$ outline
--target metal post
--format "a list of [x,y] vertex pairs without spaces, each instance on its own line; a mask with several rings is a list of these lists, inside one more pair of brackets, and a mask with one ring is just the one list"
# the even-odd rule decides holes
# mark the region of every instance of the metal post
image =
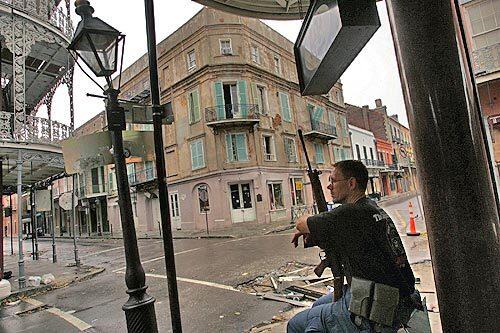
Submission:
[[72,189],[71,212],[70,216],[71,220],[71,225],[73,237],[74,253],[75,263],[77,267],[80,267],[80,262],[78,254],[77,242],[76,239],[75,220],[75,216],[76,212],[75,207],[75,195],[76,181],[75,174],[73,174],[72,177]]
[[498,303],[500,272],[500,229],[497,207],[492,184],[479,112],[472,104],[477,104],[476,97],[466,88],[472,85],[471,78],[466,71],[468,64],[462,61],[455,28],[451,1],[417,1],[387,0],[387,5],[409,122],[417,160],[417,171],[421,186],[442,326],[444,332],[494,332],[500,327],[500,310]]
[[51,191],[50,197],[51,195],[51,221],[52,245],[52,249],[53,254],[52,256],[53,260],[53,264],[57,262],[57,255],[55,237],[55,225],[56,227],[55,218],[55,207],[53,193],[53,184],[51,184],[51,188],[50,193]]
[[30,217],[30,221],[29,225],[31,230],[31,236],[32,254],[32,260],[35,260],[35,246],[33,228],[34,230],[33,223],[33,190],[31,187],[29,194],[29,199],[30,203],[29,206]]
[[[3,160],[4,159],[0,158],[0,214],[0,220],[1,218],[0,227],[0,280],[4,279],[3,278],[4,266],[4,258],[3,245],[4,241],[3,239],[4,235],[3,234],[4,230],[3,223],[4,219],[3,208]],[[0,99],[2,98],[1,93],[1,89],[0,92]],[[1,47],[0,45],[0,49],[1,51]]]
[[[125,281],[128,288],[127,292],[129,298],[122,308],[125,312],[127,323],[128,332],[136,332],[153,333],[158,331],[154,306],[155,299],[146,293],[145,274],[140,260],[132,208],[123,144],[122,129],[112,129],[112,136],[113,152],[115,164],[118,194],[124,246],[125,251],[126,267]],[[107,91],[108,97],[108,104],[106,110],[108,114],[112,112],[116,113],[119,108],[118,101],[119,90],[110,89]]]
[[32,235],[34,244],[33,257],[34,260],[38,260],[39,258],[38,243],[38,223],[36,213],[36,200],[35,191],[32,187],[31,194],[31,216],[32,222],[33,234]]
[[10,216],[10,239],[11,255],[14,255],[13,236],[13,219],[12,200],[12,192],[10,192],[9,195]]
[[162,132],[162,120],[163,116],[160,107],[160,102],[157,61],[154,5],[153,0],[145,0],[145,10],[148,50],[150,81],[151,98],[153,107],[153,116],[154,138],[156,165],[160,207],[161,223],[163,234],[163,242],[165,257],[168,288],[169,303],[172,329],[174,333],[178,333],[182,332],[182,327],[177,282],[170,215],[169,210],[168,191],[166,179],[166,167],[164,152],[164,146]]
[[25,288],[25,272],[24,267],[23,244],[23,233],[22,210],[22,178],[23,168],[22,153],[20,149],[18,152],[18,158],[16,162],[17,168],[17,201],[18,209],[17,207],[18,223],[18,254],[19,280],[18,278],[19,285],[19,289]]
[[209,235],[209,227],[208,222],[207,211],[206,207],[204,208],[205,212],[205,217],[206,227],[207,235]]

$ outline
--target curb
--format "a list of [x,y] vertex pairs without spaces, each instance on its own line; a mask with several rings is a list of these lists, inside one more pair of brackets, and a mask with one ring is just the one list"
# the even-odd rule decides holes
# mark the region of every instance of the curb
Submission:
[[[238,238],[233,235],[202,235],[198,236],[194,235],[187,235],[185,236],[173,236],[172,239],[212,239],[210,238],[217,239],[227,239]],[[77,241],[82,242],[89,241],[87,242],[94,243],[107,240],[122,240],[124,237],[113,236],[115,237],[111,237],[81,238],[77,237]],[[65,236],[55,237],[57,241],[69,242],[73,242],[73,237]],[[141,236],[136,238],[140,240],[157,239],[161,240],[163,238],[159,236]],[[44,236],[45,237],[39,237],[39,240],[49,241],[53,238]]]
[[28,297],[35,294],[46,292],[63,288],[74,283],[81,282],[91,279],[101,273],[105,271],[105,268],[97,268],[96,270],[86,274],[82,276],[78,276],[67,283],[60,286],[54,285],[45,285],[38,287],[31,287],[11,293],[11,294],[0,302],[0,303],[9,302],[13,302],[19,299],[24,297]]

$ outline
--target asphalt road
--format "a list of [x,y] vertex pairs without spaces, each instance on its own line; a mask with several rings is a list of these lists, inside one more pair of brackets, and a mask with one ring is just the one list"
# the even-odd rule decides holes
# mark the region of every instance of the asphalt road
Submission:
[[[202,239],[174,241],[180,302],[184,332],[243,332],[262,322],[271,320],[273,316],[290,308],[283,303],[259,299],[253,295],[244,293],[234,289],[238,285],[275,270],[293,261],[314,264],[317,260],[318,249],[295,249],[290,245],[291,232],[283,234],[264,235],[237,239]],[[0,310],[0,332],[126,332],[124,313],[120,309],[127,299],[124,280],[125,263],[121,239],[99,242],[81,242],[79,248],[82,262],[89,265],[105,267],[106,271],[93,279],[33,297],[28,302]],[[170,320],[162,240],[139,240],[141,258],[147,277],[148,293],[156,298],[155,308],[160,332],[170,332]],[[428,251],[424,237],[408,238],[403,236],[411,262],[428,259]],[[401,232],[407,221],[407,201],[385,206]],[[72,242],[58,242],[59,261],[73,261]],[[18,314],[36,306],[37,303],[51,305],[52,312],[39,311]],[[50,241],[43,241],[40,245],[44,257],[51,258]],[[422,220],[416,227],[422,231],[423,225]]]

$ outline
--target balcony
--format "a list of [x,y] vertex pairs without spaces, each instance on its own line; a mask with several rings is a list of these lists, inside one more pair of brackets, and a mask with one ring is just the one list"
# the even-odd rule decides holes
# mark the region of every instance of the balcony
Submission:
[[393,164],[388,165],[388,169],[392,171],[398,171],[399,169],[399,168],[398,164],[395,163]]
[[13,113],[9,112],[0,112],[0,140],[5,141],[9,141],[33,143],[56,143],[69,137],[71,133],[70,127],[61,123],[43,118],[32,116],[26,116],[24,121],[18,128],[14,129],[14,120]]
[[384,162],[379,160],[365,159],[361,159],[361,162],[367,167],[385,168],[386,167]]
[[499,43],[479,49],[472,52],[472,60],[473,64],[474,72],[477,77],[484,75],[490,74],[500,70],[500,43]]
[[227,104],[225,105],[221,105],[210,107],[205,109],[205,118],[206,124],[215,130],[223,128],[238,126],[253,126],[259,123],[260,119],[260,115],[258,105],[252,104]]
[[333,140],[337,138],[337,132],[336,127],[327,123],[311,119],[311,130],[304,133],[304,136],[308,136],[308,137],[327,141],[329,140]]
[[128,175],[129,181],[130,186],[134,186],[151,181],[156,179],[156,169],[154,168],[147,168]]
[[9,6],[15,10],[18,10],[27,13],[31,17],[42,21],[52,26],[61,32],[66,37],[71,40],[73,32],[73,25],[71,19],[67,17],[67,13],[64,7],[64,1],[56,0],[46,0],[24,1],[0,0],[0,4]]
[[403,144],[403,142],[402,138],[393,136],[392,138],[392,142],[400,144]]

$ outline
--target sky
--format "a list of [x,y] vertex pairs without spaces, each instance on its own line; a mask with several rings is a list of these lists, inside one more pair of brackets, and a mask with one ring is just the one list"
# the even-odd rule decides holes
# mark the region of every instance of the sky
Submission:
[[[344,100],[348,103],[360,106],[367,105],[374,107],[376,98],[380,98],[387,107],[388,115],[397,114],[401,123],[408,126],[393,44],[386,11],[385,2],[381,1],[377,5],[381,22],[381,26],[369,42],[350,66],[341,78],[344,91]],[[94,14],[126,35],[124,62],[124,69],[130,65],[148,51],[147,47],[145,25],[144,2],[139,0],[90,0],[91,4],[95,10]],[[176,30],[202,9],[201,5],[189,0],[155,1],[156,38],[158,43]],[[99,88],[77,67],[75,71],[74,84],[75,118],[75,127],[79,126],[103,110],[104,106],[102,100],[86,96],[87,93],[102,94]],[[69,125],[69,99],[66,86],[62,85],[57,89],[53,103],[53,119]],[[302,21],[266,21],[264,22],[294,43],[301,27]],[[75,26],[80,19],[72,7],[73,22]],[[42,106],[39,111],[38,116],[46,117],[46,107]],[[103,85],[104,81],[98,81]]]

